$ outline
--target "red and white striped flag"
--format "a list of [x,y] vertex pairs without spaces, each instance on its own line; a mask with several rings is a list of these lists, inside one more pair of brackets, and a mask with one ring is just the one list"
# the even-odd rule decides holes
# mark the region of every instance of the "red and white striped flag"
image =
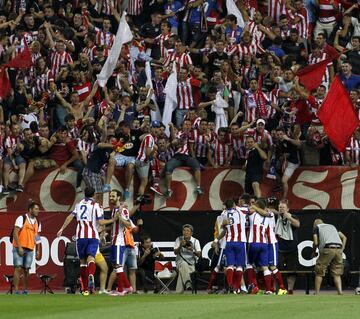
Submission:
[[109,78],[112,74],[117,64],[121,51],[123,44],[131,41],[133,37],[129,26],[126,20],[126,13],[124,12],[121,17],[116,36],[112,47],[110,51],[106,61],[99,75],[97,75],[97,79],[101,88],[105,86]]

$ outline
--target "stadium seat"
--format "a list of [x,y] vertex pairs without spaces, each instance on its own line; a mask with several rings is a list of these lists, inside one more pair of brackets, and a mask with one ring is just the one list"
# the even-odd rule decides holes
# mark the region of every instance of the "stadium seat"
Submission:
[[41,290],[40,294],[44,294],[49,293],[54,294],[54,293],[50,287],[49,284],[49,282],[53,280],[56,276],[56,274],[52,275],[36,275],[39,277],[43,284],[44,285],[42,291]]
[[154,276],[156,280],[160,283],[161,287],[159,294],[162,294],[170,292],[170,288],[169,287],[171,283],[175,280],[177,274],[175,270],[174,270],[171,262],[170,261],[166,262],[155,261],[155,267]]
[[3,275],[4,279],[5,277],[6,282],[8,282],[10,286],[10,288],[7,292],[6,294],[13,294],[14,285],[13,282],[13,275]]

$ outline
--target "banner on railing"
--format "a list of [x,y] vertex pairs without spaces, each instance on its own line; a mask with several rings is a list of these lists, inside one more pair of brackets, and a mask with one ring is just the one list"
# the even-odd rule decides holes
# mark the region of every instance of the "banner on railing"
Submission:
[[[353,169],[343,167],[306,167],[297,169],[289,183],[289,200],[291,209],[360,209],[360,190],[359,168]],[[191,170],[181,168],[174,171],[173,176],[172,189],[174,193],[170,199],[151,193],[153,200],[151,204],[143,207],[144,211],[176,210],[181,211],[191,210],[197,211],[221,210],[223,201],[229,198],[241,195],[244,190],[245,172],[239,168],[205,169],[202,173],[202,186],[205,193],[201,196],[196,195],[196,186]],[[25,210],[30,199],[38,201],[43,211],[69,212],[76,202],[82,199],[83,194],[75,192],[76,173],[69,168],[65,174],[60,174],[58,170],[50,170],[38,171],[34,177],[27,183],[24,193],[14,193],[0,199],[0,211],[10,211],[21,212]],[[281,198],[281,192],[275,193],[273,190],[277,182],[264,178],[261,188],[263,198],[276,195]],[[120,169],[115,172],[111,182],[112,187],[123,191],[124,179],[124,171]],[[135,179],[130,188],[131,202],[138,186],[138,181]],[[108,193],[104,195],[103,205],[105,208],[109,206]],[[165,184],[161,188],[165,191]]]

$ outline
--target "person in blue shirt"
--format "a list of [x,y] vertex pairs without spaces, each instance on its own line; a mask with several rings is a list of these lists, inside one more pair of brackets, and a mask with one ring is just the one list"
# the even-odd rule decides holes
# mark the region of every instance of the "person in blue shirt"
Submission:
[[237,19],[235,15],[231,14],[230,14],[226,16],[225,22],[226,26],[225,33],[225,37],[228,43],[231,43],[232,45],[240,43],[243,30],[240,26],[237,25]]
[[178,18],[177,11],[181,8],[183,7],[182,1],[174,0],[167,0],[167,3],[164,4],[164,10],[165,14],[162,18],[167,18],[168,22],[170,22],[171,26],[171,32],[174,34],[178,34],[179,19]]
[[273,52],[278,58],[282,59],[285,55],[285,53],[281,47],[282,43],[282,38],[279,36],[278,36],[273,40],[273,44],[268,48],[268,51]]
[[358,75],[352,74],[352,66],[350,62],[346,60],[345,59],[342,63],[341,68],[342,72],[340,74],[340,78],[343,84],[348,91],[350,91],[354,89],[358,89],[360,86],[360,76]]

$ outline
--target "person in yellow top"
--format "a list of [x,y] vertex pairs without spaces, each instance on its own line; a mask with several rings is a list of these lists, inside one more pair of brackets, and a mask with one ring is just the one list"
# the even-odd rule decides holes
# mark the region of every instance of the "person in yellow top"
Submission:
[[22,294],[28,294],[28,286],[29,270],[33,261],[34,255],[34,250],[36,245],[36,254],[39,258],[40,251],[39,247],[40,241],[39,233],[41,232],[41,226],[37,218],[39,213],[39,204],[32,202],[28,206],[28,211],[25,215],[21,215],[16,219],[13,234],[13,252],[14,274],[13,281],[15,290],[15,294],[20,294],[19,287],[21,275],[23,274],[23,290]]

